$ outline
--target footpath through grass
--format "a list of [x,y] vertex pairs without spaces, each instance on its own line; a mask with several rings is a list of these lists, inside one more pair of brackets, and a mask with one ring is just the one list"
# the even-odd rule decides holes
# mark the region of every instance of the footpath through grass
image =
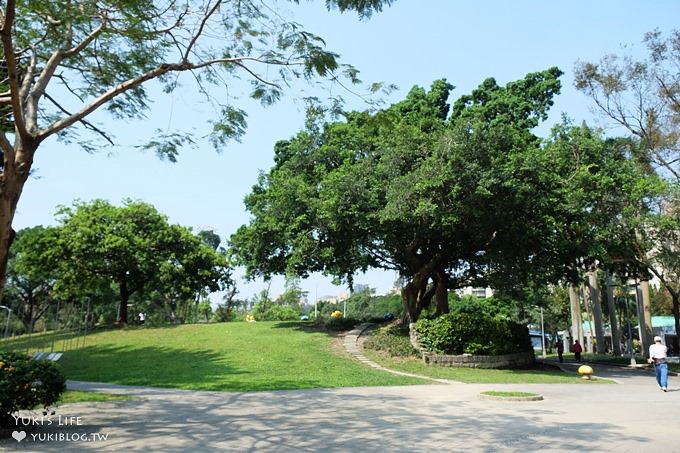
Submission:
[[[355,360],[342,349],[337,347],[337,340],[327,333],[312,330],[309,323],[290,323],[272,322],[240,323],[195,324],[158,328],[131,328],[103,331],[92,333],[80,341],[79,348],[66,351],[58,362],[68,379],[123,384],[201,390],[242,391],[422,384],[430,381],[399,376],[373,369]],[[35,336],[31,345],[18,342],[17,347],[35,350],[48,350],[48,344],[40,345],[40,336]]]

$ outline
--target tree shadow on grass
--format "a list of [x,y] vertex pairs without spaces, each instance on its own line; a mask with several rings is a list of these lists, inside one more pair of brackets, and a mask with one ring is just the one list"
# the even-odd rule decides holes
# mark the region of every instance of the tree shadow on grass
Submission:
[[181,389],[227,391],[256,391],[318,387],[319,382],[268,375],[263,378],[258,373],[241,368],[225,354],[209,350],[185,350],[167,347],[139,347],[89,346],[65,353],[59,362],[68,380],[102,382],[125,385],[160,387]]

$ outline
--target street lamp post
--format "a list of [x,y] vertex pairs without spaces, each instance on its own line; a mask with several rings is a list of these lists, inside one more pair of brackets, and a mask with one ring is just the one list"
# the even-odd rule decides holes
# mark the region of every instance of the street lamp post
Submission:
[[9,325],[12,311],[9,307],[2,305],[0,305],[0,308],[5,309],[8,311],[4,334],[3,333],[3,338],[8,336],[9,329]]

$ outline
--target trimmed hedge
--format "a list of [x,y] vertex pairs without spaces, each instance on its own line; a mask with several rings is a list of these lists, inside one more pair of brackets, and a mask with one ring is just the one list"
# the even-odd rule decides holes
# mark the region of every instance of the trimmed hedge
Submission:
[[15,423],[12,414],[19,410],[40,407],[46,408],[58,401],[61,395],[66,389],[65,378],[55,363],[48,361],[35,361],[27,355],[0,351],[0,427],[12,427]]
[[427,319],[421,319],[416,322],[415,328],[422,346],[434,353],[456,355],[464,354],[483,355],[503,355],[532,350],[532,345],[527,326],[510,321],[477,314],[461,313],[450,313],[431,320]]

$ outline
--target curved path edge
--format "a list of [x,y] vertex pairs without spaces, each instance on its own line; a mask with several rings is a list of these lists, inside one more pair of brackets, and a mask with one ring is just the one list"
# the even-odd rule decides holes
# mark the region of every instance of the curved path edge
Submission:
[[362,323],[347,333],[344,338],[344,346],[347,352],[355,358],[370,367],[397,375],[411,377],[449,385],[458,384],[464,384],[458,381],[435,378],[387,368],[367,358],[362,352],[359,345],[359,338],[371,327],[375,325],[371,323]]

